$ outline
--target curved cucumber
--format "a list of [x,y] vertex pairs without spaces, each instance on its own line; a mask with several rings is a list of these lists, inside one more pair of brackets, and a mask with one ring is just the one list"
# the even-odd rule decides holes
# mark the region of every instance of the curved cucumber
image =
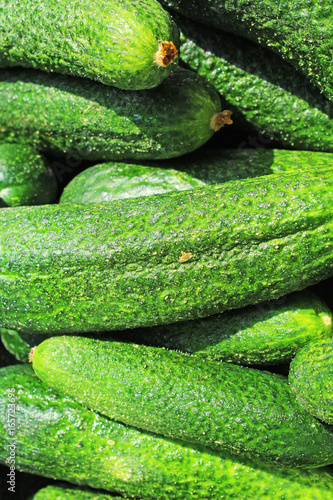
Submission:
[[125,91],[96,82],[57,74],[50,75],[36,70],[25,71],[13,70],[2,71],[0,77],[0,97],[1,105],[0,128],[0,138],[12,141],[16,138],[33,146],[40,151],[47,151],[63,156],[67,155],[89,160],[148,159],[168,158],[184,154],[197,148],[206,142],[222,124],[226,116],[221,110],[221,104],[219,95],[215,88],[203,78],[191,71],[180,68],[174,72],[155,89],[136,91]]
[[210,359],[246,365],[266,365],[289,362],[302,347],[312,341],[332,336],[332,312],[318,296],[308,291],[291,294],[276,300],[269,301],[233,311],[227,311],[222,314],[185,322],[181,322],[144,329],[136,329],[122,333],[132,341],[179,351]]
[[53,333],[94,332],[156,325],[197,318],[275,298],[314,284],[332,275],[333,251],[332,239],[333,169],[319,169],[287,173],[237,181],[192,190],[98,204],[80,205],[69,204],[11,208],[0,211],[0,246],[3,250],[0,255],[0,327],[30,333]]
[[289,387],[286,377],[255,369],[247,368],[228,363],[220,363],[154,347],[71,336],[49,338],[34,349],[32,362],[35,373],[50,387],[74,399],[85,406],[123,423],[166,436],[209,447],[221,453],[226,451],[247,459],[294,467],[309,468],[332,464],[333,460],[333,429],[327,428],[299,406]]
[[2,0],[0,8],[0,67],[17,66],[28,67],[89,78],[124,89],[141,89],[155,87],[170,73],[174,66],[171,62],[176,58],[179,45],[179,34],[176,26],[169,15],[156,0],[123,0],[119,3],[115,0],[86,1],[46,0]]
[[272,498],[280,500],[301,500],[312,496],[318,500],[331,500],[333,495],[332,476],[327,469],[305,470],[284,468],[274,465],[243,463],[231,457],[220,457],[205,450],[163,438],[128,427],[86,409],[69,398],[59,395],[35,377],[30,366],[18,365],[0,370],[0,460],[3,464],[8,458],[8,445],[12,443],[8,429],[8,391],[15,388],[16,403],[20,410],[16,415],[16,463],[17,469],[118,493],[126,497],[143,498],[149,500],[199,500],[203,499],[212,500],[228,495],[247,500],[255,498]]
[[297,354],[290,365],[289,382],[291,388],[294,393],[299,404],[311,414],[329,424],[333,424],[333,339],[328,340],[323,340],[311,343],[308,345]]
[[37,205],[46,204],[55,202],[57,195],[57,182],[54,173],[48,165],[45,159],[32,148],[18,144],[0,144],[0,207],[8,206]]

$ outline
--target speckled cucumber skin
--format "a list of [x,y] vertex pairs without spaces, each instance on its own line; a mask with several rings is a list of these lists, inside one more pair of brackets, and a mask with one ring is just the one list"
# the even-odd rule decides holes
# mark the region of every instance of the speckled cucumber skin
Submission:
[[76,0],[69,2],[62,0],[31,0],[22,2],[18,0],[0,0],[0,67],[20,66],[33,68],[89,78],[124,89],[140,89],[156,87],[174,69],[176,62],[172,63],[165,67],[158,66],[154,60],[161,41],[173,42],[179,49],[179,32],[171,17],[156,0],[123,0],[119,2],[112,0],[101,0],[97,3],[90,0],[83,2]]
[[18,139],[31,145],[40,151],[45,151],[64,156],[75,156],[80,159],[103,161],[125,159],[157,159],[178,156],[194,150],[205,143],[215,133],[210,124],[212,117],[221,111],[221,101],[218,93],[212,85],[203,78],[191,71],[180,68],[174,72],[156,88],[147,90],[133,91],[125,91],[84,79],[55,74],[50,75],[36,70],[3,70],[0,75],[0,97],[1,103],[0,130],[0,139],[11,141]]
[[140,328],[124,332],[125,336],[135,342],[180,351],[197,356],[214,360],[246,365],[266,365],[289,362],[303,346],[315,340],[327,338],[332,336],[332,312],[318,296],[308,290],[287,295],[275,300],[268,301],[251,306],[200,319],[147,328]]
[[327,339],[313,342],[308,345],[297,354],[291,363],[289,375],[289,384],[297,399],[298,403],[310,413],[319,419],[329,424],[333,424],[333,339]]
[[319,282],[333,274],[333,240],[332,235],[333,169],[319,169],[293,173],[293,172],[236,181],[192,190],[98,204],[80,205],[72,204],[9,208],[0,212],[0,327],[30,333],[55,333],[94,332],[164,324],[201,317],[275,298]]
[[28,205],[36,205],[52,203],[56,202],[58,186],[55,175],[47,163],[46,159],[35,150],[28,146],[17,144],[0,144],[0,207]]
[[97,491],[86,491],[80,488],[81,489],[65,486],[58,486],[50,485],[38,491],[30,500],[123,500],[124,497],[114,496],[109,495],[105,493],[101,493]]
[[113,492],[126,496],[151,500],[174,500],[230,498],[248,500],[258,499],[301,500],[312,497],[318,500],[333,500],[332,476],[327,469],[305,470],[284,468],[272,465],[243,463],[228,457],[222,458],[202,448],[194,448],[176,441],[169,440],[122,425],[85,408],[66,397],[57,394],[34,376],[31,366],[19,365],[0,370],[0,460],[3,464],[8,458],[8,445],[12,442],[8,430],[8,418],[6,410],[8,402],[8,390],[15,388],[16,404],[19,409],[16,413],[16,467],[21,470]]
[[38,377],[55,390],[63,393],[87,407],[122,423],[169,437],[209,447],[222,454],[226,452],[235,454],[241,458],[293,467],[312,468],[331,464],[333,460],[333,428],[327,428],[299,406],[290,389],[286,378],[266,371],[207,360],[160,348],[121,342],[111,342],[73,336],[51,337],[38,345],[33,356],[33,367]]
[[286,148],[333,152],[333,103],[326,98],[319,89],[309,83],[301,74],[280,58],[266,49],[239,37],[201,25],[177,15],[177,23],[181,30],[181,59],[191,68],[206,78],[215,86],[228,102],[228,106],[232,111],[235,125],[254,128],[258,136],[253,135],[254,147],[264,147],[271,144],[272,140],[278,141],[281,146]]
[[331,57],[333,46],[332,36],[333,22],[333,8],[330,0],[325,0],[321,2],[304,0],[288,0],[283,3],[269,0],[208,0],[203,3],[199,0],[161,0],[162,4],[178,11],[186,16],[225,31],[239,35],[258,44],[268,48],[290,63],[318,87],[329,99],[333,99],[333,73]]

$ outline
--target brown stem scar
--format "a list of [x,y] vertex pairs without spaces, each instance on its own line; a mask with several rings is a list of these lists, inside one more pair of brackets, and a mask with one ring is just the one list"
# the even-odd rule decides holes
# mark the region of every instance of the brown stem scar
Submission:
[[226,124],[229,125],[233,123],[233,119],[232,121],[230,117],[232,113],[232,112],[228,110],[223,110],[212,117],[210,124],[211,128],[215,131],[217,131]]
[[165,67],[172,63],[177,56],[178,56],[178,51],[176,47],[173,42],[164,41],[166,42],[160,42],[159,49],[155,56],[154,62],[159,66],[161,67]]

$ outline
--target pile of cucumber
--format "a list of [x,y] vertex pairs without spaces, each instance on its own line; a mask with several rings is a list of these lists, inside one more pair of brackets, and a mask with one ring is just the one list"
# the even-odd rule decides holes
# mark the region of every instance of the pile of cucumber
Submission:
[[307,0],[279,3],[242,0],[168,0],[80,1],[56,0],[2,0],[0,10],[0,498],[26,500],[106,500],[128,498],[139,500],[274,500],[333,500],[333,77],[331,64],[333,13],[329,0],[312,7]]

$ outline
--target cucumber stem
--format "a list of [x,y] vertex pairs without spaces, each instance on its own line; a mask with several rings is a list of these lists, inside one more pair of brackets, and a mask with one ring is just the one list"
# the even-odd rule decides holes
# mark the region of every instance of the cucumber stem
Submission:
[[157,65],[161,67],[165,67],[167,66],[174,61],[174,60],[178,55],[178,51],[174,43],[172,42],[165,41],[160,43],[159,48],[155,56],[155,60],[154,60]]
[[231,111],[227,110],[223,110],[213,116],[210,123],[210,127],[215,131],[217,131],[226,124],[232,124],[233,122],[230,117],[232,113]]

